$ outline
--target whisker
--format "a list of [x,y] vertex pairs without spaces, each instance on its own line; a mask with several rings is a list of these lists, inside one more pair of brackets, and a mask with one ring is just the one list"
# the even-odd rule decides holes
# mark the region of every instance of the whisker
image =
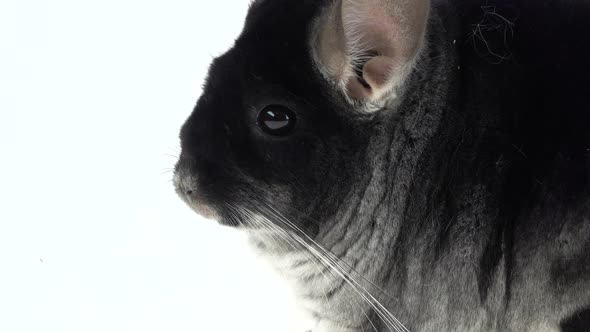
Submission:
[[[378,332],[375,326],[370,318],[365,311],[356,301],[353,304],[354,298],[350,297],[349,291],[345,288],[343,289],[347,296],[346,299],[348,301],[352,308],[357,307],[361,310],[363,314],[367,319],[375,331]],[[328,265],[321,259],[318,261],[312,258],[310,259],[325,279],[328,279],[324,272],[317,264],[320,263],[328,267],[328,271],[332,276],[337,277],[337,275],[333,272],[334,268],[330,268],[330,265]],[[271,222],[263,218],[261,221],[267,224],[271,228],[275,229],[279,234],[286,234],[286,231],[275,225]],[[313,255],[313,249],[309,248],[309,244],[305,244],[305,248]],[[329,299],[327,297],[327,292],[323,292],[327,303],[329,303]],[[290,242],[293,241],[285,237],[285,240]],[[292,234],[290,236],[296,236],[298,235]],[[301,238],[295,240],[297,240],[301,242]]]
[[[392,327],[396,331],[407,330],[395,317],[382,306],[380,302],[375,299],[355,278],[342,268],[338,260],[331,256],[329,252],[299,229],[298,227],[282,216],[278,216],[286,224],[306,237],[315,247],[310,245],[305,241],[297,236],[293,238],[306,248],[315,256],[319,258],[323,263],[328,265],[335,272],[368,304],[374,309],[376,313],[382,321],[389,325],[389,331]],[[363,313],[368,317],[363,309]]]
[[[390,298],[397,301],[397,297],[394,296],[387,292],[377,285],[372,281],[366,278],[358,271],[352,266],[346,262],[342,260],[331,252],[327,251],[332,255],[348,268],[352,271],[358,274],[363,280],[367,282],[378,290],[384,295],[385,295]],[[306,221],[314,220],[313,219],[313,218],[302,216]],[[297,213],[303,214],[302,212],[294,208]],[[314,223],[320,224],[319,220]],[[276,211],[276,213],[281,213],[277,211]]]
[[165,153],[166,154],[161,154],[164,156],[170,157],[176,159],[180,158],[179,157],[179,155],[173,155]]
[[[306,241],[308,241],[315,246],[308,246],[307,248],[315,255],[333,268],[358,294],[363,299],[372,307],[375,309],[375,313],[387,324],[388,324],[391,332],[391,327],[397,331],[408,331],[406,327],[392,314],[371,294],[348,272],[342,267],[342,260],[337,257],[315,241],[296,225],[283,216],[281,213],[267,204],[265,204],[272,214],[295,232],[300,234],[307,240],[299,239],[304,246],[307,245]],[[363,292],[359,291],[359,287]],[[318,249],[322,252],[317,252]]]
[[164,169],[162,173],[159,175],[163,175],[168,174],[174,171],[174,169],[172,168],[168,168],[170,169]]

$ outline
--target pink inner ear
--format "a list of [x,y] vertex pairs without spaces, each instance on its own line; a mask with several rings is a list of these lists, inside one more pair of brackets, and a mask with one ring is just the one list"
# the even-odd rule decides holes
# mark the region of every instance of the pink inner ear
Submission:
[[354,99],[366,99],[371,97],[375,91],[383,88],[387,85],[395,66],[393,57],[381,56],[376,56],[368,61],[363,67],[362,78],[366,84],[361,83],[356,77],[351,78],[347,85],[346,89],[349,96]]
[[363,68],[363,79],[370,85],[372,89],[379,89],[384,87],[388,82],[390,78],[394,68],[394,58],[386,56],[376,56],[368,61]]
[[362,70],[362,79],[355,78],[351,70],[342,70],[346,84],[346,91],[351,99],[379,99],[388,96],[392,89],[401,83],[407,71],[403,71],[406,65],[411,65],[419,49],[427,21],[430,1],[426,0],[341,0],[341,19],[345,48],[345,54],[349,55],[348,65],[352,66],[365,61]]
[[370,97],[372,93],[371,89],[366,87],[355,77],[352,77],[348,82],[346,87],[346,91],[348,96],[353,99],[358,100],[366,99]]

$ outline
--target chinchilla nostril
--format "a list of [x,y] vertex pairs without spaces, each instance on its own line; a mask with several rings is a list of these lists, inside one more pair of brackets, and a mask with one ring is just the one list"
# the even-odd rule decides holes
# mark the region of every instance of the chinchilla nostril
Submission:
[[196,179],[194,176],[188,175],[186,171],[179,170],[175,174],[173,180],[174,185],[178,193],[184,196],[193,196],[197,193],[196,186]]

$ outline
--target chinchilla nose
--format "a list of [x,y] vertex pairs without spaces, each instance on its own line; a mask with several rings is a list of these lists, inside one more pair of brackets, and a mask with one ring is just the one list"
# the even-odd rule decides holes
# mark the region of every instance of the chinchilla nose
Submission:
[[192,209],[199,214],[209,219],[219,219],[219,216],[214,208],[211,207],[201,191],[198,187],[198,177],[192,170],[194,165],[192,161],[188,161],[181,156],[181,160],[177,163],[173,178],[175,189],[180,198]]
[[173,178],[173,182],[177,192],[180,194],[191,195],[195,192],[196,188],[196,181],[192,179],[191,175],[181,174],[184,172],[176,172]]
[[173,183],[176,190],[178,194],[184,197],[189,197],[196,193],[197,185],[197,179],[196,175],[190,173],[190,166],[188,160],[181,155],[179,160],[175,167],[173,178]]

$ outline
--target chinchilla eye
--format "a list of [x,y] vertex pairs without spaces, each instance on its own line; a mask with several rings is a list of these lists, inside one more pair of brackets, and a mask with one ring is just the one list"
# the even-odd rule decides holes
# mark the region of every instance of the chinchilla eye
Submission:
[[285,106],[273,104],[265,107],[258,113],[257,124],[267,134],[275,136],[283,136],[289,134],[294,129],[296,121],[295,113],[290,109]]

